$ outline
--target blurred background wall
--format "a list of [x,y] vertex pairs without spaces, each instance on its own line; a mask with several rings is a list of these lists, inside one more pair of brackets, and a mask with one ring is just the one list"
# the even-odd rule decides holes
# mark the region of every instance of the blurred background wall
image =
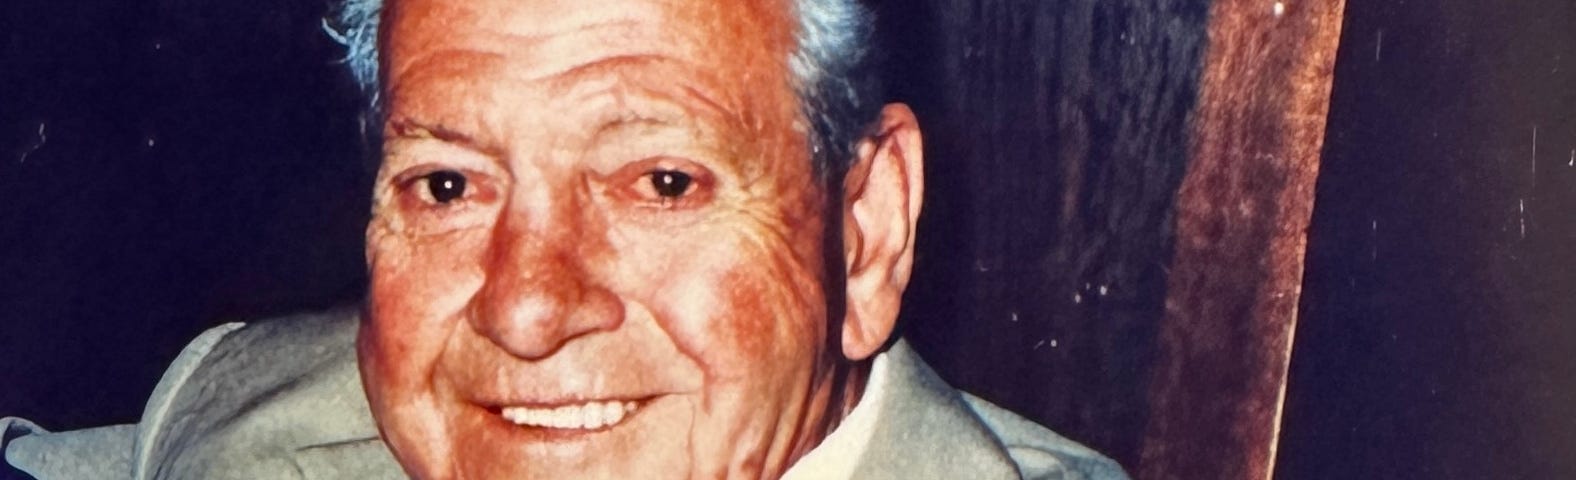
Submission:
[[1511,2],[1382,0],[1348,2],[1309,244],[1304,291],[1282,434],[1277,478],[1576,478],[1576,161],[1576,1],[1520,0]]
[[892,97],[913,105],[926,133],[927,195],[912,286],[905,298],[904,332],[946,378],[978,395],[1036,419],[1115,458],[1131,469],[1137,462],[1147,414],[1145,397],[1163,305],[1173,226],[1171,206],[1186,163],[1186,119],[1196,95],[1208,2],[1169,0],[1088,0],[1047,2],[1032,0],[934,0],[921,2],[886,2],[880,11],[891,60],[888,77]]

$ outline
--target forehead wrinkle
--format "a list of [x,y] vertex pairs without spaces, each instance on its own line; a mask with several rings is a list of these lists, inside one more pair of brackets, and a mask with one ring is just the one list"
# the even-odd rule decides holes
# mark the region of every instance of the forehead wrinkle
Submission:
[[[724,103],[716,100],[704,83],[719,83],[717,79],[700,68],[688,68],[685,62],[655,54],[620,55],[594,60],[568,69],[548,80],[548,92],[553,97],[560,98],[576,96],[581,97],[610,92],[617,96],[620,108],[625,108],[623,101],[626,95],[637,93],[649,98],[662,100],[675,105],[686,111],[693,110],[690,106],[699,106],[719,119],[731,124],[743,125],[743,109],[734,102]],[[661,77],[661,81],[650,81],[649,77]],[[686,76],[699,81],[685,81]]]
[[[686,63],[660,56],[619,56],[591,62],[568,71],[562,77],[551,79],[548,96],[582,106],[590,103],[595,123],[588,129],[595,136],[603,132],[637,124],[671,126],[689,131],[693,137],[715,148],[724,148],[734,157],[742,139],[750,138],[750,123],[744,119],[751,113],[742,108],[732,108],[709,95],[705,83],[703,70],[686,68]],[[703,77],[690,82],[691,74]],[[573,111],[578,109],[566,106],[561,111]]]
[[[415,51],[436,48],[487,48],[494,69],[509,65],[527,65],[524,70],[507,70],[507,82],[518,86],[532,82],[550,105],[538,121],[551,119],[556,126],[589,135],[620,108],[630,112],[629,106],[597,109],[574,104],[576,95],[555,94],[535,82],[544,80],[555,89],[585,89],[585,95],[606,94],[607,82],[599,91],[579,80],[608,72],[618,87],[647,99],[663,99],[683,112],[673,120],[710,130],[717,138],[712,144],[746,183],[758,188],[757,182],[775,168],[770,164],[792,160],[779,155],[793,149],[795,158],[805,132],[795,127],[803,122],[787,59],[794,45],[794,26],[787,3],[775,0],[704,4],[660,1],[639,10],[653,14],[635,18],[633,9],[598,18],[574,15],[567,21],[545,20],[540,11],[557,11],[567,3],[500,13],[454,6],[439,7],[463,9],[468,21],[495,27],[467,36],[451,36],[431,27],[453,28],[460,20],[428,25],[416,36],[405,37]],[[497,104],[510,92],[494,92],[491,96],[469,100]],[[496,128],[509,128],[483,119],[460,119]],[[483,139],[503,135],[509,132],[477,132]],[[673,25],[693,25],[697,28],[669,28]],[[499,45],[513,41],[524,45]]]
[[446,131],[466,138],[479,150],[495,153],[501,149],[499,131],[500,109],[482,107],[504,103],[510,99],[497,89],[473,88],[478,79],[490,77],[498,72],[498,54],[465,50],[445,50],[427,51],[407,64],[409,68],[403,75],[390,77],[389,102],[390,121],[397,120],[432,131]]
[[[450,21],[438,24],[430,20],[394,25],[403,41],[391,42],[389,53],[389,79],[395,79],[429,61],[429,57],[440,56],[435,62],[454,61],[491,64],[494,71],[506,70],[502,66],[527,66],[524,72],[508,71],[509,81],[532,82],[559,76],[585,65],[582,52],[622,51],[621,56],[655,55],[664,42],[652,40],[666,40],[671,36],[654,31],[632,12],[610,19],[585,19],[570,15],[559,15],[552,21],[529,21],[520,19],[517,11],[479,12],[450,5],[439,7],[451,10]],[[459,36],[447,34],[454,28],[469,28],[468,34]],[[406,49],[418,50],[420,54],[407,58]]]

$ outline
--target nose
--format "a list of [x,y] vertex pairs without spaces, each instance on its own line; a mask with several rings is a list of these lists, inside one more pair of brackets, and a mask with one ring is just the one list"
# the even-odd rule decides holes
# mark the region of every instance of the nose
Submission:
[[583,335],[616,329],[621,323],[624,312],[618,297],[587,271],[581,229],[561,222],[546,222],[542,228],[521,227],[522,223],[501,219],[493,238],[487,268],[487,280],[472,306],[470,321],[476,331],[512,355],[525,359],[540,359],[551,355],[568,342]]

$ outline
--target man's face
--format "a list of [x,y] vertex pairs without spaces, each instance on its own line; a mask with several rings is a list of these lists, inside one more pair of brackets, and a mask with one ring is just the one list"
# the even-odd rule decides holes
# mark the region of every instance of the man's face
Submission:
[[785,63],[793,41],[787,6],[773,1],[627,0],[584,2],[541,0],[402,0],[387,18],[385,155],[375,188],[375,214],[367,233],[372,292],[358,344],[363,376],[374,414],[396,456],[410,473],[426,478],[637,478],[776,474],[805,449],[825,409],[830,364],[822,274],[822,205]]

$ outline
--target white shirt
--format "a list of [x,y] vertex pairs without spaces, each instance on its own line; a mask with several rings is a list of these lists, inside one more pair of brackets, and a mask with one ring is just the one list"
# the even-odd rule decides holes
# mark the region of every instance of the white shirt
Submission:
[[783,474],[781,480],[811,480],[852,478],[857,463],[869,444],[877,423],[881,402],[885,395],[887,353],[882,353],[875,358],[863,396],[837,428],[824,438],[820,444],[802,457]]

